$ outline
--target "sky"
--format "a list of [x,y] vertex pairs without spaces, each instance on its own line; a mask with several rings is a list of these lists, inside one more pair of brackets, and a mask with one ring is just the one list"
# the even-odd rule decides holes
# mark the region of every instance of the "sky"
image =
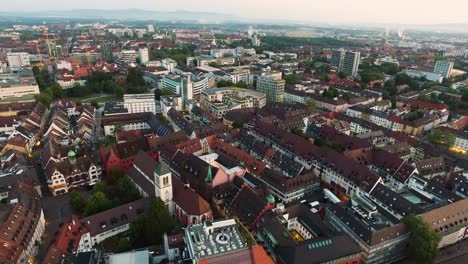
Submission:
[[75,1],[59,0],[0,0],[0,11],[31,11],[54,10],[87,9],[120,9],[135,8],[148,10],[165,11],[183,10],[199,12],[212,12],[235,15],[243,18],[277,19],[311,22],[339,23],[394,24],[432,24],[455,23],[468,23],[468,0],[169,0],[79,0]]

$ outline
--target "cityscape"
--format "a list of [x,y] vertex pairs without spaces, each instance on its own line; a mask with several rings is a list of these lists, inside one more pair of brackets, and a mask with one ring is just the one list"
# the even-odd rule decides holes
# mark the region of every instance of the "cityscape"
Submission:
[[41,1],[22,0],[0,3],[0,263],[5,264],[301,264],[468,263],[468,28],[467,3],[460,1],[419,9],[431,1],[395,2],[396,8],[386,10],[384,4],[367,0],[325,2],[296,0],[285,3],[240,0],[236,3],[210,0],[161,2],[139,1]]

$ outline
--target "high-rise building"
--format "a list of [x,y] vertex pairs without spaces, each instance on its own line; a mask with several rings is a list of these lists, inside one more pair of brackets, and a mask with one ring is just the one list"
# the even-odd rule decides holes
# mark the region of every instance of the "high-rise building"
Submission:
[[110,62],[112,62],[114,60],[113,55],[113,47],[112,43],[103,43],[102,46],[102,57],[105,61]]
[[259,76],[257,79],[257,90],[266,94],[267,102],[268,103],[283,102],[284,98],[285,80],[283,80],[274,75],[267,75],[263,76]]
[[360,52],[345,51],[344,49],[340,49],[338,50],[333,50],[332,52],[331,65],[337,68],[337,72],[342,72],[348,75],[350,75],[355,76],[357,73],[360,60]]
[[148,49],[146,48],[141,48],[143,49],[139,49],[139,56],[138,54],[140,61],[141,62],[139,63],[144,64],[149,61],[149,56]]
[[149,33],[153,33],[155,31],[154,26],[155,25],[149,24],[147,27],[147,29]]
[[436,61],[434,69],[434,73],[436,73],[440,74],[445,78],[449,78],[454,65],[454,61],[444,60],[442,61]]
[[15,53],[8,53],[7,56],[8,62],[10,69],[15,71],[20,69],[24,66],[30,66],[30,63],[29,54],[25,52],[19,52]]

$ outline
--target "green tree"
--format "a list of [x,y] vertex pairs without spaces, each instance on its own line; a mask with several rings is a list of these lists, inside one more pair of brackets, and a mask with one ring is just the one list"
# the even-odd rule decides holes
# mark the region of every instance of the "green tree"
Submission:
[[412,214],[407,216],[403,219],[403,223],[407,226],[410,232],[410,238],[408,248],[408,253],[409,257],[421,263],[432,263],[434,259],[438,253],[438,246],[441,239],[441,236],[437,234],[430,224],[425,221],[419,216]]
[[99,191],[92,194],[89,199],[86,207],[84,212],[87,216],[95,214],[109,209],[113,207],[111,202],[103,192]]
[[155,89],[155,96],[156,100],[160,100],[161,98],[161,96],[171,95],[175,95],[174,94],[169,88],[165,88],[163,89]]
[[43,92],[35,96],[37,100],[43,104],[48,107],[50,107],[50,105],[53,99],[52,97],[49,93]]
[[433,144],[443,144],[449,146],[453,146],[455,142],[456,138],[457,137],[453,134],[449,132],[443,131],[439,129],[434,129],[427,137],[428,140]]
[[160,243],[162,239],[162,235],[165,233],[168,233],[172,231],[175,225],[172,217],[168,209],[165,204],[160,198],[156,198],[151,207],[150,210],[139,216],[133,221],[130,224],[130,242],[133,247],[143,247]]
[[291,85],[300,84],[301,82],[301,81],[298,75],[294,74],[288,74],[290,75],[283,74],[283,78],[286,82],[286,85]]
[[232,82],[233,81],[227,80],[220,79],[222,80],[217,81],[217,87],[231,87],[236,85]]
[[81,192],[77,191],[73,191],[69,193],[69,203],[72,210],[75,214],[82,215],[86,207],[87,203],[86,199]]
[[90,105],[96,108],[100,107],[99,106],[99,102],[98,104],[97,100],[93,99],[92,101],[91,99]]
[[306,100],[305,103],[308,107],[310,107],[315,108],[316,106],[316,101],[312,99],[311,100],[310,98]]
[[244,124],[244,123],[241,119],[237,118],[236,118],[233,123],[233,125],[232,123],[233,128],[242,128]]

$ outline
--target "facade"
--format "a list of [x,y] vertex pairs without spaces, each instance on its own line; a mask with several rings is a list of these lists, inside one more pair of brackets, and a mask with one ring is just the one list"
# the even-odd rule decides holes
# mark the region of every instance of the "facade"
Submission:
[[124,100],[124,106],[128,111],[128,113],[139,113],[150,112],[156,114],[156,104],[155,95],[153,94],[125,94],[123,98]]
[[39,87],[37,84],[33,74],[31,70],[22,70],[15,73],[0,73],[0,80],[3,80],[0,83],[0,99],[10,98],[17,97],[21,97],[31,95],[39,94]]
[[11,70],[14,71],[21,69],[23,67],[27,67],[31,65],[30,62],[29,54],[25,52],[16,52],[14,53],[8,53],[7,56],[8,64]]
[[206,77],[197,77],[190,73],[184,74],[172,74],[164,76],[162,80],[162,87],[160,87],[164,89],[166,88],[171,90],[175,94],[182,96],[184,101],[191,100],[198,96],[206,89],[210,88],[210,78]]
[[135,50],[122,50],[120,54],[120,59],[124,62],[128,64],[135,63],[136,63],[136,60],[137,54]]
[[337,72],[342,72],[348,75],[354,76],[357,74],[360,61],[360,52],[345,51],[344,49],[341,49],[337,50],[333,50],[332,53],[331,65],[337,68]]
[[434,68],[434,73],[440,74],[445,78],[449,78],[450,76],[450,74],[454,66],[454,62],[453,61],[449,61],[445,60],[443,61],[436,61]]
[[266,94],[266,98],[268,103],[272,103],[283,102],[284,100],[285,81],[280,78],[275,77],[271,76],[259,76],[257,79],[257,90]]
[[92,186],[100,180],[101,174],[101,170],[91,157],[82,157],[76,158],[76,153],[71,149],[68,154],[68,159],[60,162],[53,162],[48,167],[46,171],[49,189],[53,195],[68,193],[70,190],[79,188],[83,186]]

